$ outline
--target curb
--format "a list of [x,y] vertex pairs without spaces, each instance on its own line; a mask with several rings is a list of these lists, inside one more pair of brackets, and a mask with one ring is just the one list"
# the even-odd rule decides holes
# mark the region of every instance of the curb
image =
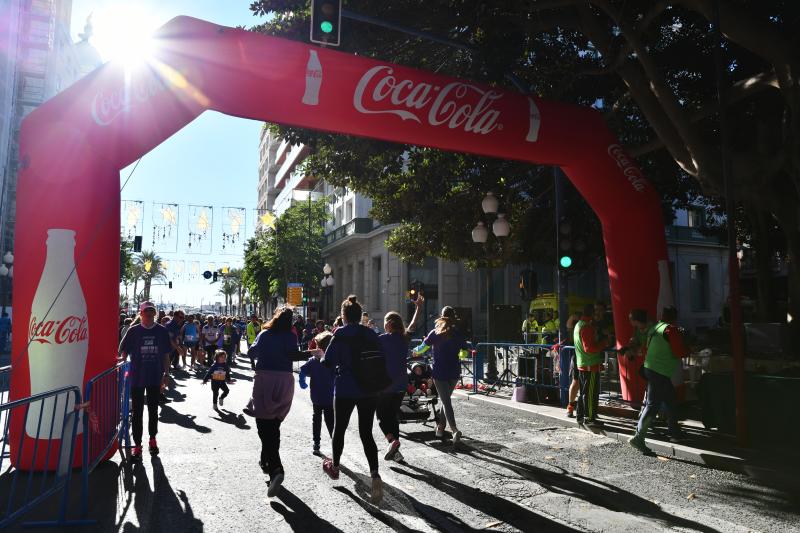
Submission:
[[[652,451],[661,456],[700,463],[712,468],[747,474],[747,462],[745,458],[668,442],[649,439],[645,439],[648,446]],[[456,389],[453,394],[471,401],[475,400],[502,406],[543,416],[564,427],[578,427],[572,419],[567,419],[561,413],[562,409],[548,407],[542,410],[539,405],[523,403],[491,397],[477,393],[471,393]],[[627,445],[630,434],[614,431],[607,426],[600,434]],[[555,415],[549,410],[557,409],[560,415]]]

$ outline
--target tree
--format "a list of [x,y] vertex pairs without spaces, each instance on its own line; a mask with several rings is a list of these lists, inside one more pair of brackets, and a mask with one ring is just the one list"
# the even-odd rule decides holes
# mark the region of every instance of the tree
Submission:
[[259,231],[248,243],[245,255],[245,265],[243,271],[243,282],[253,294],[257,295],[266,308],[270,298],[285,294],[288,282],[302,282],[308,287],[316,287],[319,282],[322,265],[321,248],[322,250],[324,224],[328,217],[327,204],[325,200],[300,202],[287,209],[276,221],[274,230]]
[[[715,98],[713,11],[714,0],[681,0],[631,3],[623,0],[545,0],[514,3],[479,0],[458,2],[426,1],[424,20],[420,16],[418,1],[379,2],[350,1],[348,9],[457,40],[473,51],[455,50],[347,19],[342,28],[344,50],[412,66],[496,84],[506,83],[504,74],[512,72],[535,93],[544,97],[586,105],[598,104],[631,153],[637,157],[646,174],[665,195],[667,207],[702,191],[716,202],[724,193],[720,152],[719,106]],[[800,74],[796,27],[800,16],[800,3],[788,0],[735,1],[719,0],[720,26],[726,42],[721,54],[726,78],[723,93],[730,129],[733,179],[744,217],[764,222],[753,225],[754,233],[777,226],[784,236],[789,265],[789,314],[800,316],[800,205]],[[254,12],[275,11],[275,18],[255,30],[305,41],[307,32],[307,2],[261,1],[252,3]],[[307,141],[320,151],[321,145],[338,146],[325,136],[284,129],[291,141]],[[764,235],[759,236],[757,254],[772,255]],[[399,230],[416,239],[429,228],[418,231],[403,227]],[[790,324],[800,336],[800,319]],[[329,163],[331,174],[336,175],[337,162]]]
[[166,273],[162,267],[161,258],[152,251],[143,251],[134,260],[137,268],[139,269],[139,275],[144,285],[142,293],[142,300],[150,300],[150,289],[153,281],[162,281],[166,280]]
[[227,274],[223,274],[219,290],[219,294],[223,295],[225,299],[225,311],[227,314],[231,310],[232,302],[232,296],[237,293],[237,289],[235,281]]

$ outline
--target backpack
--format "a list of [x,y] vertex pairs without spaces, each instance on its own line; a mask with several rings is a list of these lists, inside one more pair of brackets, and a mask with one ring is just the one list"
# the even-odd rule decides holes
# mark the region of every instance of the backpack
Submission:
[[359,326],[357,334],[353,337],[339,337],[349,345],[351,352],[351,365],[353,374],[360,389],[365,393],[371,394],[383,391],[391,384],[391,379],[387,373],[386,360],[377,335],[368,335],[369,329],[363,326]]

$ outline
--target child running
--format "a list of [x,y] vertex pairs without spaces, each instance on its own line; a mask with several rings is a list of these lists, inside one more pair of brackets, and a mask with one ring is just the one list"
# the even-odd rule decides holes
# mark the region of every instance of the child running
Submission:
[[208,370],[203,380],[204,385],[211,379],[212,394],[213,402],[213,409],[217,411],[218,395],[221,388],[223,392],[219,399],[219,406],[224,405],[224,400],[229,393],[229,389],[226,383],[227,363],[227,353],[223,350],[217,350],[215,354],[215,362]]
[[306,377],[311,377],[310,393],[313,409],[312,425],[313,439],[313,455],[322,456],[320,451],[321,431],[321,424],[323,416],[329,434],[332,438],[334,427],[333,391],[334,375],[332,370],[320,362],[321,356],[333,337],[332,333],[324,332],[315,336],[313,340],[316,348],[323,350],[308,359],[306,363],[301,366],[299,373],[299,384],[302,390],[307,388]]

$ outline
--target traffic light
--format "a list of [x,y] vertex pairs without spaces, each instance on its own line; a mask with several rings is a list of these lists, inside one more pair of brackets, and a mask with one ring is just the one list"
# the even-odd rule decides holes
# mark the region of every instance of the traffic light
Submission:
[[341,12],[341,0],[312,0],[311,13],[311,19],[310,42],[331,46],[339,46],[340,42]]
[[168,288],[170,289],[174,288],[173,287],[172,281],[169,281],[168,284]]
[[218,280],[218,272],[216,271],[214,271],[212,275],[212,282],[217,282]]
[[559,223],[559,241],[558,245],[559,251],[559,267],[566,270],[572,266],[573,262],[571,251],[573,247],[572,236],[572,227],[569,221],[562,219]]
[[137,253],[142,251],[142,236],[136,236],[134,237],[133,246],[133,251]]

